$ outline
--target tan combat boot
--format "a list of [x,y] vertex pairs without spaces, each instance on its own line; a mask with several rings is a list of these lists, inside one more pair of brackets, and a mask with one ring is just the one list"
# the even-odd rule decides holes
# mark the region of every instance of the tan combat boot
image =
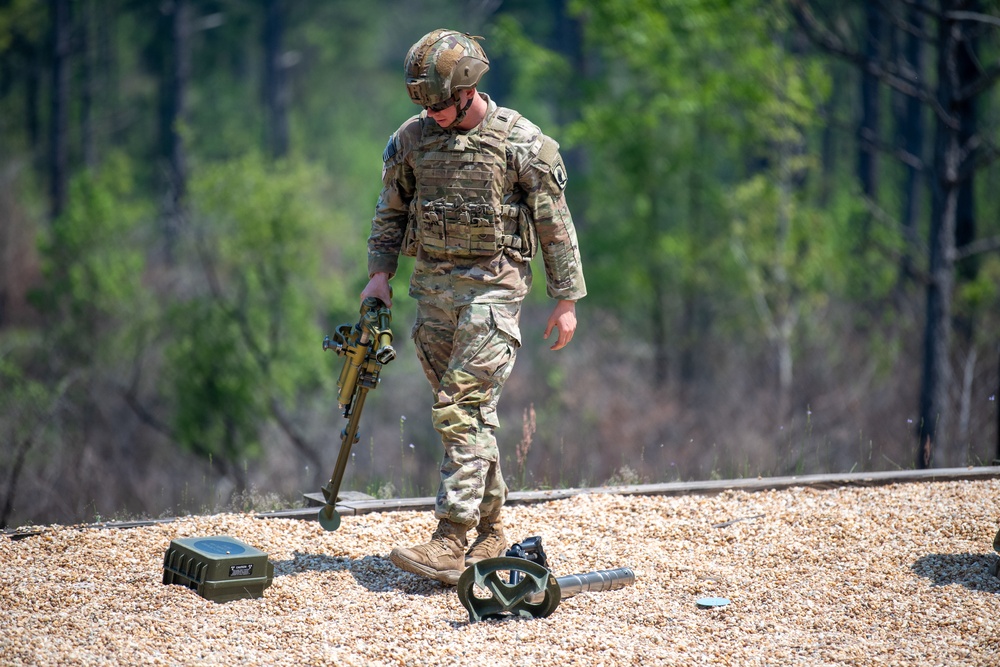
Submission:
[[500,521],[500,511],[499,510],[487,516],[482,516],[477,527],[478,535],[465,556],[465,566],[471,566],[482,560],[502,556],[506,553],[507,545]]
[[429,542],[409,548],[399,547],[393,549],[388,557],[398,567],[408,572],[440,581],[448,585],[455,586],[465,567],[464,563],[465,553],[468,545],[467,536],[467,527],[441,519]]

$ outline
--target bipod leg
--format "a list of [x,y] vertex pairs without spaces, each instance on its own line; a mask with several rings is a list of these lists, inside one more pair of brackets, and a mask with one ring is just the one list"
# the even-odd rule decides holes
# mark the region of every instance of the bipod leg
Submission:
[[358,439],[357,431],[361,413],[368,390],[367,388],[361,388],[353,406],[347,427],[342,431],[340,449],[333,473],[327,484],[321,490],[327,503],[318,511],[318,519],[322,527],[328,531],[334,531],[339,528],[341,521],[340,515],[336,508],[340,487],[350,456],[352,446]]

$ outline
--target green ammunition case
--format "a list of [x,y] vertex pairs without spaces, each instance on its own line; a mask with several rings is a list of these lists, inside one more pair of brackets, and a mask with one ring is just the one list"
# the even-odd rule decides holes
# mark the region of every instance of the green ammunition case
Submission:
[[195,591],[204,598],[219,603],[239,599],[258,598],[263,596],[264,589],[271,585],[273,578],[273,564],[269,562],[267,554],[231,537],[230,536],[179,538],[172,540],[164,556],[164,566],[163,583],[183,585]]

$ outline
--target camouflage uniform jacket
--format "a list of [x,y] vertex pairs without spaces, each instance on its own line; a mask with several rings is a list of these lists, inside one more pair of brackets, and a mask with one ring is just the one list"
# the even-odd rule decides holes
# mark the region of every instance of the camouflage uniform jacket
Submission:
[[[577,300],[587,295],[575,228],[565,199],[566,171],[556,143],[528,120],[518,116],[507,136],[505,184],[503,188],[503,203],[524,206],[534,227],[545,268],[548,295],[555,299]],[[474,303],[508,303],[521,301],[531,288],[531,264],[503,248],[489,256],[471,258],[450,256],[431,252],[418,243],[413,273],[410,282],[410,295],[420,301],[443,307]],[[409,224],[412,224],[411,203],[418,188],[415,170],[415,153],[427,133],[443,132],[432,119],[422,113],[410,118],[391,136],[384,155],[383,186],[377,205],[368,242],[368,275],[380,272],[395,274]],[[483,123],[469,131],[447,133],[453,143],[467,141],[482,131],[498,111],[497,105],[483,94],[489,105]]]

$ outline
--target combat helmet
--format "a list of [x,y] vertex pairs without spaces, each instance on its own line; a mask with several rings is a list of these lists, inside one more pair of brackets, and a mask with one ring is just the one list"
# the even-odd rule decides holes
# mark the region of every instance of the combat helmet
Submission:
[[456,95],[457,91],[476,86],[483,75],[489,68],[489,62],[485,52],[478,42],[480,38],[453,30],[437,29],[427,34],[410,48],[404,62],[405,83],[411,100],[422,107],[444,108]]

